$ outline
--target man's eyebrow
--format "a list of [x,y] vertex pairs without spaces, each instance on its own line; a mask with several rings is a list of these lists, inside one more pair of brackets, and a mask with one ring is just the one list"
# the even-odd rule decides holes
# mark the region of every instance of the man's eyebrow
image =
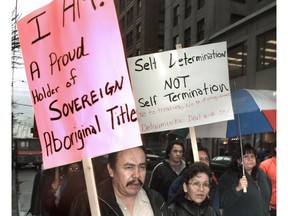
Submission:
[[146,165],[146,162],[144,162],[137,164],[129,162],[128,162],[123,165],[125,166],[136,166],[139,165],[137,166]]
[[123,165],[127,166],[136,166],[135,163],[132,163],[128,162]]

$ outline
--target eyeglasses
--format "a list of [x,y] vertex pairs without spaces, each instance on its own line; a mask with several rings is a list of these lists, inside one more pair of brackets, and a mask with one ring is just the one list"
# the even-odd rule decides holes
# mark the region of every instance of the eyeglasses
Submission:
[[210,184],[207,182],[202,183],[197,181],[193,181],[195,182],[188,183],[186,184],[191,185],[194,190],[200,190],[202,188],[206,190],[210,188]]
[[246,155],[248,154],[244,155],[243,158],[247,160],[250,159],[255,159],[256,158],[254,154],[250,155]]

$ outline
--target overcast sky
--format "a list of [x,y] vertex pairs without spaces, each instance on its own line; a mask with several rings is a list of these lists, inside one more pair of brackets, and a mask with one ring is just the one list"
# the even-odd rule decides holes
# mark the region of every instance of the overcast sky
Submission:
[[[33,122],[34,114],[30,96],[29,91],[26,75],[24,68],[24,64],[21,68],[14,70],[12,77],[13,81],[12,96],[13,100],[16,104],[15,110],[14,108],[12,113],[16,114],[18,120],[25,123],[30,125],[33,126]],[[21,15],[20,19],[37,9],[49,3],[52,0],[17,0],[13,6],[13,8],[16,7],[16,2],[17,4],[17,13]]]

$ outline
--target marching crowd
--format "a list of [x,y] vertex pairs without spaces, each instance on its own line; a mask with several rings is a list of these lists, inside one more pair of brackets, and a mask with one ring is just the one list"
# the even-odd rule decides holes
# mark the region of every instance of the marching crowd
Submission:
[[[168,144],[164,160],[158,163],[153,169],[149,181],[145,183],[146,175],[146,159],[145,148],[141,146],[112,153],[106,156],[93,158],[93,162],[99,207],[102,216],[190,216],[276,216],[276,145],[273,149],[273,154],[268,158],[260,162],[257,158],[257,150],[249,144],[246,144],[232,155],[231,163],[225,173],[217,179],[210,168],[211,161],[208,150],[202,146],[198,146],[199,162],[194,162],[192,157],[189,161],[183,159],[185,154],[185,149],[183,144],[179,139]],[[84,173],[80,163],[74,163],[61,167],[60,171],[60,177],[55,179],[54,169],[48,170],[42,170],[35,176],[30,211],[26,214],[46,216],[86,216],[91,215],[88,193],[85,183]]]

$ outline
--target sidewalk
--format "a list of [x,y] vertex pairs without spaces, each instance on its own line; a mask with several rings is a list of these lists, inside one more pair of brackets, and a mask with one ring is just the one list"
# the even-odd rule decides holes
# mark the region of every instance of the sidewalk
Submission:
[[15,168],[12,168],[12,216],[19,216],[18,203],[18,198],[16,184],[16,172]]

